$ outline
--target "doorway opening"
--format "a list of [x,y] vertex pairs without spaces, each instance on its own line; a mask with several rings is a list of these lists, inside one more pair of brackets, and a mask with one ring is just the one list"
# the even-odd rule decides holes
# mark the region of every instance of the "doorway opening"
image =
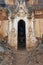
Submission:
[[18,49],[26,49],[26,33],[25,22],[24,20],[20,20],[18,23]]

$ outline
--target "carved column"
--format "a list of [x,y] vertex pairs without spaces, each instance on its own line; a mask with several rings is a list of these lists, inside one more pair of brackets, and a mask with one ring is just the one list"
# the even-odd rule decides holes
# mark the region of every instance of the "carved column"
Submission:
[[29,33],[28,36],[28,48],[31,48],[35,46],[36,41],[34,29],[34,13],[32,13],[32,17],[29,22],[28,33]]
[[12,28],[12,23],[11,16],[8,17],[9,21],[9,30],[8,35],[11,30]]
[[9,45],[15,48],[16,49],[17,49],[16,46],[17,48],[16,41],[16,31],[14,27],[14,18],[11,17],[9,20],[10,21],[9,24],[10,22],[9,26],[10,28],[11,26],[11,30],[9,27],[9,30],[8,41]]
[[31,22],[32,26],[31,24],[32,28],[33,36],[33,40],[36,42],[37,41],[35,35],[35,29],[34,22],[35,24],[34,12],[32,14],[32,18]]

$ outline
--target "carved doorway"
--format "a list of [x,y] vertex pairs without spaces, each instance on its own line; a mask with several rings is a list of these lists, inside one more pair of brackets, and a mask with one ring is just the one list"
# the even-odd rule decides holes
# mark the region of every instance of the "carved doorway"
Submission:
[[26,49],[26,33],[25,22],[24,20],[20,20],[18,23],[18,49]]

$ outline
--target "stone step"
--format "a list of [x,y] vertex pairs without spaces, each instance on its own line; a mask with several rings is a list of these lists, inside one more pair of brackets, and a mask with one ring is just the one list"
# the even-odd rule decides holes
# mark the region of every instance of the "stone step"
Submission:
[[17,51],[16,54],[16,63],[17,61],[16,65],[24,65],[26,57],[27,57],[27,52],[25,51]]

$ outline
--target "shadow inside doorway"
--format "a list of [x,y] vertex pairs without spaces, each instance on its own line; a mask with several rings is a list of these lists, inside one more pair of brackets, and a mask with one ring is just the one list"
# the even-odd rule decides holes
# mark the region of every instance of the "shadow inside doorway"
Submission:
[[23,20],[20,20],[18,23],[18,49],[21,50],[26,49],[26,34],[25,23]]

